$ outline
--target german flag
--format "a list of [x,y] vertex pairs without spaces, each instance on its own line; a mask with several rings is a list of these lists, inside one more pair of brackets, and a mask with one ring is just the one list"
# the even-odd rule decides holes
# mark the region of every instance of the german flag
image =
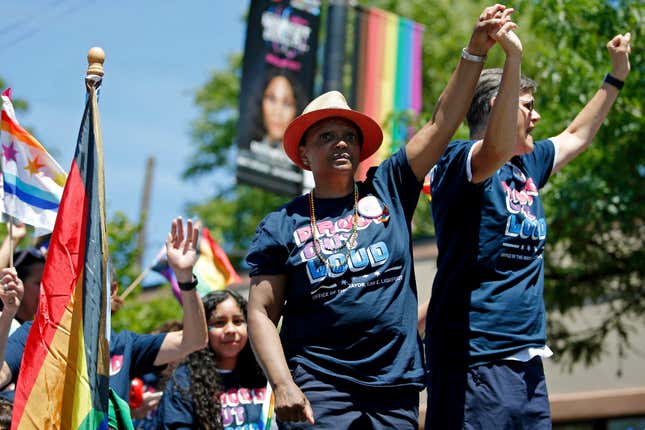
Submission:
[[26,343],[16,390],[11,429],[88,429],[107,428],[109,368],[109,349],[105,316],[109,313],[107,274],[107,243],[102,148],[97,99],[98,81],[87,79],[87,100],[77,142],[75,155],[63,193],[48,253],[42,280],[38,311]]

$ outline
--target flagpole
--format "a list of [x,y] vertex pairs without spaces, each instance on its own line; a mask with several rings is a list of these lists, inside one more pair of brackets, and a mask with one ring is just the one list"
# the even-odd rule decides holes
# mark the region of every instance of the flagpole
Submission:
[[101,248],[102,256],[101,260],[102,268],[101,273],[103,286],[107,285],[107,261],[109,257],[109,253],[107,243],[107,226],[105,214],[105,195],[103,155],[103,146],[102,142],[100,122],[98,114],[98,106],[97,93],[102,81],[104,74],[103,64],[105,60],[105,53],[101,47],[93,47],[89,49],[87,56],[88,66],[86,73],[86,88],[90,97],[92,105],[92,126],[94,130],[97,159],[98,183],[99,219],[101,235],[105,240],[102,241]]
[[9,256],[10,262],[8,267],[13,268],[14,264],[13,255],[14,251],[13,234],[13,217],[9,215],[9,241],[10,247],[9,252]]
[[[99,285],[101,289],[100,300],[100,310],[110,309],[110,287],[107,283],[107,275],[109,254],[106,215],[103,147],[98,105],[98,91],[104,76],[105,51],[99,47],[93,47],[88,50],[87,56],[88,66],[85,77],[85,85],[88,98],[89,114],[89,124],[91,132],[91,137],[94,141],[96,160],[96,181],[99,225],[98,238],[100,242],[99,249],[93,250],[100,253],[100,276]],[[109,345],[110,321],[108,312],[106,317],[105,313],[99,318],[98,333],[102,333],[98,338],[97,373],[103,375],[109,375]],[[99,389],[101,396],[101,401],[106,407],[109,402],[107,389]]]
[[120,296],[121,299],[125,299],[142,281],[147,274],[149,274],[152,269],[153,268],[149,267],[141,273],[124,291]]

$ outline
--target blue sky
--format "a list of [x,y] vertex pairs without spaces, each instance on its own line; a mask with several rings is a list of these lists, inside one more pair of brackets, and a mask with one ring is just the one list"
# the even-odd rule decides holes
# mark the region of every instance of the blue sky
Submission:
[[210,195],[216,180],[234,179],[209,177],[198,181],[182,181],[181,174],[191,153],[190,124],[199,114],[193,103],[194,92],[207,81],[211,71],[226,67],[228,55],[243,50],[245,26],[243,17],[249,4],[248,0],[193,0],[189,2],[152,0],[98,2],[87,0],[4,0],[0,25],[0,75],[13,89],[13,97],[28,100],[29,112],[17,114],[21,124],[33,129],[37,138],[54,156],[65,170],[69,170],[84,105],[84,75],[87,68],[86,53],[91,46],[100,46],[106,51],[105,74],[99,108],[101,116],[105,156],[106,189],[108,216],[123,210],[132,221],[138,219],[146,159],[152,154],[156,159],[145,257],[150,261],[163,242],[172,216],[184,213],[187,202],[203,200]]

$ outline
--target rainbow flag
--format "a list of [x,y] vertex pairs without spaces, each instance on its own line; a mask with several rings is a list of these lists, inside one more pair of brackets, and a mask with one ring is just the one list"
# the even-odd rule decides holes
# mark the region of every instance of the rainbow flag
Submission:
[[27,224],[34,226],[38,232],[48,233],[53,230],[62,193],[66,178],[66,174],[40,143],[18,124],[11,100],[11,88],[2,93],[2,104],[0,141],[2,146],[2,164],[4,199],[4,213],[8,214]]
[[[198,257],[193,270],[198,282],[197,290],[201,297],[212,291],[225,289],[230,283],[239,283],[241,280],[224,251],[212,237],[207,227],[202,227],[199,241],[197,249]],[[150,269],[163,275],[169,282],[176,298],[181,302],[181,294],[175,274],[168,264],[166,250],[164,245],[156,257],[154,262]]]
[[75,155],[63,193],[42,279],[38,311],[26,343],[16,390],[11,429],[107,429],[108,407],[109,357],[108,330],[105,317],[109,312],[109,287],[106,280],[108,251],[107,244],[102,148],[96,89],[89,84],[86,105],[78,137]]
[[167,253],[165,245],[163,245],[156,257],[155,260],[150,268],[150,270],[154,271],[162,275],[167,279],[171,286],[173,292],[175,296],[180,303],[182,302],[181,298],[181,294],[176,277],[173,270],[169,266],[167,258]]
[[217,243],[212,237],[207,227],[202,227],[198,248],[199,255],[196,263],[194,267],[194,273],[197,278],[198,282],[197,290],[202,297],[212,291],[225,289],[228,284],[242,282],[223,249]]
[[360,174],[363,178],[369,167],[378,164],[394,152],[407,141],[410,131],[408,126],[409,118],[418,114],[422,106],[422,93],[421,44],[424,28],[421,24],[380,9],[357,7],[355,29],[353,76],[353,97],[355,108],[377,120],[383,129],[384,139],[382,145],[377,153],[361,164]]
[[277,426],[274,420],[275,394],[273,393],[271,384],[267,382],[265,393],[265,399],[262,405],[262,409],[261,416],[259,424],[259,430],[270,430],[272,426],[277,427]]

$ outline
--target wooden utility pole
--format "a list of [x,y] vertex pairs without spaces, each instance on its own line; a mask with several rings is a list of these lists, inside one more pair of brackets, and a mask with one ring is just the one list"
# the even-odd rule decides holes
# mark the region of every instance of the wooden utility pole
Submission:
[[139,270],[143,270],[144,266],[144,261],[143,261],[146,242],[146,228],[150,202],[150,198],[153,176],[155,160],[153,156],[147,158],[145,173],[145,178],[141,202],[139,223],[141,227],[140,233],[138,237],[137,246],[140,252],[138,264],[139,266]]

